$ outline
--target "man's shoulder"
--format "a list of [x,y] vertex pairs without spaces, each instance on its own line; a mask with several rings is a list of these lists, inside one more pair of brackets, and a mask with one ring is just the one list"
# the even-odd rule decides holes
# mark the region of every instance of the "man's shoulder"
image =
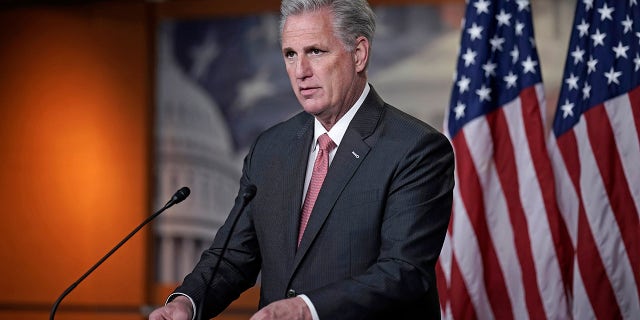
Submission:
[[[379,95],[372,85],[371,89],[361,109],[362,118],[367,119],[379,119],[374,126],[377,127],[381,125],[388,129],[390,129],[396,133],[402,135],[441,135],[440,131],[423,121],[388,103]],[[371,124],[374,124],[370,121],[365,121]]]
[[441,132],[429,124],[408,113],[386,103],[384,109],[385,110],[382,121],[386,123],[387,129],[391,130],[396,133],[405,136],[418,136],[429,135],[444,136]]
[[272,143],[279,141],[286,143],[293,138],[298,138],[308,130],[313,130],[313,116],[303,111],[302,111],[288,119],[278,123],[268,128],[261,133],[256,140],[255,143],[267,142]]
[[301,111],[290,118],[280,122],[266,129],[263,133],[267,135],[278,134],[282,133],[291,134],[291,131],[297,131],[303,129],[308,126],[309,122],[313,123],[313,116],[303,111]]

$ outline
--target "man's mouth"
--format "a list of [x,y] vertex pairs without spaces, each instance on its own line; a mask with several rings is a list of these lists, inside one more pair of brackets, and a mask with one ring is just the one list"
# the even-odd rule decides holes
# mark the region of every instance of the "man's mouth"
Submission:
[[311,96],[312,95],[319,89],[315,87],[305,87],[299,89],[301,95],[305,97]]

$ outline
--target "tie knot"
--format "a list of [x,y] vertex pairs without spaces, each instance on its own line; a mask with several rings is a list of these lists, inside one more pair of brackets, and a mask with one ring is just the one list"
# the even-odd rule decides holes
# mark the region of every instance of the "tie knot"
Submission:
[[332,149],[336,147],[336,145],[333,140],[329,137],[327,133],[325,133],[318,137],[318,142],[321,150],[323,150],[327,152],[331,152]]

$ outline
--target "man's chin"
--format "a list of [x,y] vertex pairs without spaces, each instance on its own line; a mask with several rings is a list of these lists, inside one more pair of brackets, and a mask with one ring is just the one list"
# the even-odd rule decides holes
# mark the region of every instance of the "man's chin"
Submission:
[[327,109],[316,105],[302,104],[304,111],[315,116],[321,114]]

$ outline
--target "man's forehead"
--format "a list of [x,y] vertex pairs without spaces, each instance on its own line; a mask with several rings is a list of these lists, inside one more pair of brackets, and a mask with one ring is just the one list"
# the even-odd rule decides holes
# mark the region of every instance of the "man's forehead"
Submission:
[[283,47],[289,46],[288,42],[319,42],[326,41],[326,38],[333,36],[333,26],[329,17],[320,12],[313,12],[291,16],[286,21],[282,33],[282,43]]
[[289,16],[285,21],[283,28],[283,34],[287,32],[296,32],[302,30],[312,31],[326,29],[333,30],[332,21],[332,16],[327,8],[313,11],[309,11]]

